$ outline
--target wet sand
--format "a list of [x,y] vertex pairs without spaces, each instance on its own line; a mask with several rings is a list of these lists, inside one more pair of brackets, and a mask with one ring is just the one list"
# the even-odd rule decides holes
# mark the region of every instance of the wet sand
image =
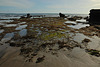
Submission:
[[[0,33],[1,38],[0,45],[0,67],[38,67],[100,67],[100,45],[100,40],[99,36],[100,32],[99,33],[100,29],[95,28],[97,27],[92,27],[87,25],[88,27],[81,25],[82,27],[83,28],[79,27],[77,29],[77,21],[69,22],[69,20],[57,17],[46,17],[44,18],[25,19],[18,19],[8,23],[9,22],[5,23],[8,25],[4,26],[0,25],[0,26],[4,31]],[[70,24],[66,24],[67,22],[70,23],[70,22],[72,23],[74,22],[76,26],[75,27],[67,26]],[[91,32],[89,31],[94,32],[99,35],[90,35],[85,33],[87,33]],[[78,24],[80,25],[82,23],[84,22],[82,22]],[[96,30],[91,30],[91,29],[95,29]],[[86,29],[87,31],[87,32],[85,31]],[[92,51],[95,50],[95,52]],[[79,23],[79,20],[78,21]],[[11,25],[12,24],[14,25]]]

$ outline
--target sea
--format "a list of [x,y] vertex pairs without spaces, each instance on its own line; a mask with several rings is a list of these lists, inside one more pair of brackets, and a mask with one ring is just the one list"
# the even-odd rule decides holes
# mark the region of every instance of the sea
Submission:
[[[22,16],[26,16],[28,14],[26,13],[0,13],[0,19],[18,19]],[[31,16],[34,16],[45,15],[45,17],[58,17],[59,15],[59,13],[30,13]],[[87,14],[75,14],[65,13],[66,16],[72,16],[70,17],[74,16],[78,16],[87,17],[89,15]]]

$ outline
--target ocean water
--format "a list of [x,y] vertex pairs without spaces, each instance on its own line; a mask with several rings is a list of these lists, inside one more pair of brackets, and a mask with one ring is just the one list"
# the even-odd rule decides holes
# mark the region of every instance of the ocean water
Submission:
[[[15,19],[16,18],[17,19],[21,17],[19,16],[26,16],[27,13],[0,13],[0,19]],[[58,17],[59,15],[59,13],[29,13],[33,16],[45,15],[45,17]],[[78,16],[87,17],[89,15],[87,14],[67,14],[67,13],[64,15],[69,16]]]

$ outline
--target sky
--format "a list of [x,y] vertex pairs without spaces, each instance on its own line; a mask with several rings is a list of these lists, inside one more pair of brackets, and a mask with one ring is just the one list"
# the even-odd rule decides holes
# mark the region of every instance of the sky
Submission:
[[58,12],[66,13],[70,13],[74,14],[72,13],[83,14],[88,14],[91,8],[92,9],[99,9],[100,7],[100,0],[0,0],[0,13],[60,13]]

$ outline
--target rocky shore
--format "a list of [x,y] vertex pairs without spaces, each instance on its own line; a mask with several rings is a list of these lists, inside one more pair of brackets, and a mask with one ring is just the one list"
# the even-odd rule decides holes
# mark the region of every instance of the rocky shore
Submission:
[[[99,67],[100,65],[100,25],[89,26],[87,22],[84,22],[78,20],[85,19],[81,17],[72,17],[72,20],[68,18],[67,19],[58,17],[43,17],[41,18],[28,18],[14,19],[13,21],[9,22],[1,23],[0,25],[0,46],[0,67],[33,67],[31,66],[38,67],[90,67],[88,66],[95,67]],[[83,28],[79,27],[80,24],[82,27]],[[3,31],[1,31],[1,30],[5,30]],[[78,21],[76,21],[77,19]],[[73,20],[74,19],[76,20]]]

